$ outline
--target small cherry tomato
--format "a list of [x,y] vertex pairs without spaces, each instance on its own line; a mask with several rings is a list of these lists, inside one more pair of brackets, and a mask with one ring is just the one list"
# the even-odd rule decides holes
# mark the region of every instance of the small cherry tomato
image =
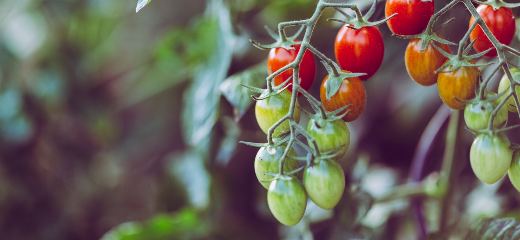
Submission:
[[328,75],[324,79],[320,88],[320,98],[323,105],[327,111],[334,111],[342,108],[346,106],[350,107],[347,109],[348,113],[343,119],[348,122],[356,120],[364,110],[366,103],[366,90],[362,82],[359,78],[352,78],[344,79],[337,93],[329,99],[326,98],[326,82],[328,79]]
[[510,168],[508,172],[508,176],[510,180],[510,181],[515,188],[516,190],[520,192],[520,151],[516,151],[513,156],[513,159]]
[[[515,34],[516,26],[515,19],[512,10],[505,7],[501,7],[495,10],[491,5],[480,5],[477,9],[478,12],[495,37],[503,44],[509,45],[512,41]],[[473,47],[479,53],[494,47],[480,26],[477,26],[470,34],[470,40],[475,41]],[[497,56],[496,50],[492,50],[485,55],[491,57]],[[472,17],[469,23],[470,27],[476,20]]]
[[307,197],[303,186],[294,177],[286,176],[281,176],[271,182],[267,195],[267,200],[270,211],[279,222],[285,225],[290,226],[297,224],[303,217],[305,212],[307,201]]
[[506,175],[511,164],[513,152],[510,148],[510,143],[507,137],[503,135],[493,134],[479,134],[471,146],[470,155],[470,161],[474,174],[483,182],[489,184],[495,183],[505,175]]
[[[285,145],[280,145],[282,146],[264,147],[260,148],[255,158],[254,167],[256,176],[258,180],[265,189],[268,189],[270,184],[275,178],[272,174],[277,174],[279,171],[279,165],[284,152],[286,147]],[[286,159],[284,167],[284,171],[288,172],[294,170],[298,167],[298,162],[293,158],[297,154],[291,149]]]
[[[281,119],[288,114],[290,106],[291,93],[284,91],[279,94],[270,96],[264,99],[256,101],[255,112],[256,118],[259,125],[263,132],[267,134],[270,127],[272,126]],[[290,126],[288,121],[286,121],[277,128],[274,132],[274,136],[279,136],[289,131]],[[294,114],[294,118],[299,122],[300,112],[300,107],[297,101]],[[268,93],[261,94],[261,97]]]
[[[482,100],[480,101],[472,102],[465,107],[464,116],[465,121],[467,126],[471,129],[476,131],[485,129],[487,128],[494,109],[498,106],[499,102],[495,101]],[[501,127],[507,122],[508,118],[508,113],[507,108],[503,107],[498,112],[496,116],[493,124],[495,128]],[[493,94],[492,97],[497,94]]]
[[434,1],[416,0],[386,0],[385,16],[388,17],[396,13],[398,14],[387,21],[387,23],[390,29],[394,34],[403,35],[413,35],[422,33],[425,29],[430,19],[434,13]]
[[[509,92],[511,88],[511,83],[507,75],[504,75],[501,80],[499,85],[499,89],[498,92],[503,95],[501,99],[507,97]],[[518,110],[515,101],[513,97],[510,97],[507,101],[506,105],[509,111],[512,112],[517,112]],[[516,68],[511,68],[510,70],[513,77],[515,81],[520,81],[520,69]],[[516,93],[520,98],[520,86],[516,86],[515,89]]]
[[[294,49],[289,50],[282,48],[274,48],[270,50],[267,62],[268,73],[271,74],[276,71],[285,66],[293,62],[297,56],[301,46],[300,44],[293,45]],[[306,50],[303,56],[303,58],[299,66],[299,70],[300,86],[306,90],[310,89],[315,78],[315,74],[316,70],[315,60],[313,54],[308,50]],[[285,71],[281,74],[274,78],[274,82],[277,86],[283,83],[293,76],[293,71],[294,70],[290,69]],[[292,84],[290,83],[288,89],[292,92]]]
[[472,99],[475,95],[475,91],[478,80],[479,74],[478,68],[474,67],[461,67],[456,70],[449,72],[443,72],[439,73],[438,78],[438,89],[440,97],[444,103],[448,106],[453,109],[463,109],[466,105],[464,101]]
[[347,151],[350,144],[350,133],[349,129],[347,125],[344,121],[340,120],[329,121],[319,118],[311,118],[307,126],[307,131],[310,136],[315,140],[321,153],[337,153],[338,158],[344,156]]
[[308,193],[311,200],[318,206],[324,209],[332,209],[338,204],[342,197],[345,187],[345,179],[344,172],[340,165],[336,162],[331,160],[321,160],[314,165],[309,167],[305,170],[303,180],[306,192]]
[[378,28],[375,26],[363,27],[359,29],[355,29],[345,25],[338,32],[335,42],[335,56],[341,68],[350,72],[361,73],[365,73],[368,74],[360,77],[362,80],[366,80],[375,74],[381,65],[384,57],[384,43],[382,35]]
[[[448,59],[444,56],[436,49],[432,46],[433,42],[430,42],[424,50],[425,51],[421,51],[422,43],[421,39],[411,39],[406,49],[405,54],[405,63],[407,71],[412,79],[421,85],[426,86],[434,85],[437,81],[438,74],[436,72]],[[449,46],[442,44],[441,45],[437,45],[447,52],[450,52]]]

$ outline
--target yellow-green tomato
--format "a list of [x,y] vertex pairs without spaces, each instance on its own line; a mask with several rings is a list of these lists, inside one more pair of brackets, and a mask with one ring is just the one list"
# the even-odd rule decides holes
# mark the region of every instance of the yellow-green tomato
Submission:
[[309,167],[305,170],[303,180],[305,189],[307,192],[311,200],[318,206],[324,209],[332,209],[338,204],[342,197],[345,187],[345,180],[344,171],[338,163],[332,160],[321,160],[314,165]]
[[[284,152],[287,145],[282,145],[277,147],[273,146],[264,147],[260,148],[255,158],[254,167],[256,176],[258,180],[265,189],[268,189],[270,184],[275,178],[273,175],[279,172],[279,165]],[[294,170],[298,167],[298,161],[291,157],[296,156],[295,152],[291,149],[288,155],[284,164],[284,171],[287,172]]]
[[303,217],[305,212],[307,201],[307,197],[303,187],[296,178],[289,176],[281,176],[271,182],[267,195],[267,200],[270,211],[279,222],[285,225],[290,226],[297,224]]
[[[267,134],[270,128],[281,119],[287,115],[290,109],[291,95],[290,91],[282,91],[281,93],[267,97],[267,98],[260,100],[256,101],[255,111],[256,119],[259,125],[263,132]],[[289,131],[290,130],[290,126],[288,121],[286,121],[278,127],[274,132],[274,136],[279,136]],[[296,100],[296,104],[294,114],[295,121],[299,121],[300,113],[300,106]],[[266,91],[260,98],[263,98],[267,93]]]
[[341,158],[347,151],[350,144],[350,132],[347,123],[340,119],[332,121],[324,120],[320,118],[315,119],[311,119],[308,124],[307,131],[311,137],[315,140],[321,153],[337,153],[338,158]]
[[508,174],[510,181],[515,188],[516,190],[520,192],[520,151],[516,151],[513,156],[512,162],[510,168],[508,172]]
[[471,146],[470,155],[470,161],[474,174],[483,182],[489,184],[495,183],[505,175],[506,175],[511,164],[513,152],[510,148],[510,141],[505,135],[495,134],[479,134]]
[[[498,92],[501,94],[504,93],[502,99],[508,96],[508,94],[511,88],[511,83],[507,75],[504,75],[501,80],[499,86]],[[509,111],[512,112],[517,112],[517,107],[515,103],[514,97],[510,97],[507,101],[506,105]],[[511,68],[511,72],[513,77],[515,81],[520,81],[520,69],[516,68]],[[520,86],[516,86],[515,89],[516,93],[520,98]]]
[[[467,126],[471,129],[476,131],[478,130],[482,130],[487,128],[493,112],[497,105],[489,101],[483,100],[470,103],[465,107],[464,116],[465,121]],[[503,126],[507,122],[508,116],[508,112],[506,108],[501,108],[498,112],[494,120],[493,125],[495,128]]]

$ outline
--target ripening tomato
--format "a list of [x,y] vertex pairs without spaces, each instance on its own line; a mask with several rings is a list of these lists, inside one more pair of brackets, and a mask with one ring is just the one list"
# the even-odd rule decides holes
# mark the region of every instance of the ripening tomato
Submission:
[[345,187],[345,180],[344,171],[338,163],[332,160],[321,160],[314,165],[309,167],[305,170],[303,180],[306,192],[307,192],[311,200],[318,206],[324,209],[332,209],[338,204],[342,197]]
[[[497,101],[481,100],[479,101],[472,102],[465,107],[464,113],[464,117],[466,124],[468,128],[476,131],[485,129],[487,128],[493,112],[500,102]],[[508,118],[508,113],[507,108],[504,107],[499,110],[494,120],[493,125],[496,128],[503,126],[507,122]],[[492,94],[489,96],[493,97],[497,94]]]
[[[426,86],[434,85],[437,81],[438,74],[436,72],[448,59],[440,53],[433,45],[432,47],[433,42],[429,43],[424,51],[421,51],[422,40],[418,39],[411,39],[406,49],[405,54],[405,63],[407,71],[412,79],[421,85]],[[451,52],[448,46],[443,44],[438,44],[441,48],[447,52]]]
[[346,123],[340,119],[338,120],[330,121],[319,118],[318,119],[312,118],[309,122],[307,126],[307,131],[310,136],[315,140],[321,153],[337,153],[337,157],[340,158],[346,153],[350,144],[350,132],[348,127]]
[[[286,115],[287,115],[289,111],[291,98],[291,93],[284,91],[278,94],[270,96],[265,99],[259,100],[256,102],[255,111],[256,118],[259,125],[263,132],[267,134],[269,130],[272,126]],[[279,136],[289,131],[290,126],[288,121],[286,121],[277,128],[274,132],[274,136]],[[294,118],[299,122],[300,112],[300,107],[297,101],[294,113]],[[260,96],[262,97],[267,94],[267,90],[266,92]]]
[[[284,152],[287,145],[282,145],[280,146],[264,147],[260,148],[255,158],[254,167],[256,176],[258,180],[265,189],[268,189],[271,182],[275,178],[272,174],[278,173],[279,169],[279,165]],[[292,148],[286,159],[284,167],[284,171],[288,172],[294,170],[298,167],[298,162],[293,158],[296,154]]]
[[[503,44],[509,45],[512,41],[515,34],[516,26],[515,19],[512,10],[505,7],[501,7],[495,10],[491,5],[480,5],[477,9],[478,12],[495,37]],[[475,41],[473,47],[478,52],[482,52],[493,47],[493,46],[479,25],[470,33],[470,40]],[[485,55],[489,57],[493,57],[497,55],[496,50],[492,50]],[[470,20],[469,26],[471,26],[476,20],[472,17]]]
[[430,19],[434,13],[434,1],[416,0],[386,0],[385,15],[388,17],[396,13],[398,14],[387,21],[387,23],[390,29],[394,34],[403,35],[413,35],[422,33],[425,29]]
[[350,107],[347,109],[348,113],[343,119],[348,122],[356,120],[364,110],[366,103],[366,90],[362,82],[358,77],[344,79],[337,93],[327,100],[326,93],[326,83],[328,79],[327,75],[322,82],[320,89],[320,98],[323,105],[327,111],[334,111],[342,108],[346,106]]
[[512,183],[516,190],[520,192],[520,151],[516,151],[513,156],[513,158],[508,174],[511,183]]
[[479,71],[477,67],[461,67],[456,70],[449,72],[443,72],[439,73],[438,78],[438,89],[440,97],[445,104],[450,108],[459,110],[464,108],[466,104],[464,101],[470,100],[474,97],[479,75]]
[[[501,94],[505,94],[501,97],[501,99],[506,98],[511,88],[511,83],[507,75],[504,75],[501,80],[499,86],[499,90],[497,91]],[[510,97],[507,101],[506,105],[508,110],[511,112],[517,112],[518,110],[515,101],[513,97]],[[510,69],[513,79],[516,81],[520,81],[520,69],[513,67]],[[520,98],[520,86],[516,86],[515,89],[516,93]]]
[[286,176],[281,176],[272,181],[268,190],[267,199],[268,205],[271,212],[280,223],[290,226],[297,224],[303,217],[305,212],[307,201],[307,197],[304,188],[294,177]]
[[341,68],[350,72],[361,73],[366,73],[366,75],[359,77],[363,80],[366,80],[373,76],[381,65],[384,57],[384,43],[382,35],[377,26],[364,27],[359,29],[355,29],[345,24],[338,32],[335,42],[335,56]]
[[[270,50],[267,62],[268,73],[271,74],[276,71],[285,66],[293,62],[297,56],[299,52],[301,44],[293,45],[294,49],[289,50],[282,48],[274,48]],[[315,78],[315,74],[316,70],[315,61],[313,54],[308,50],[306,50],[303,56],[303,58],[299,66],[299,71],[300,85],[303,89],[308,90],[310,89]],[[293,71],[294,70],[290,69],[285,71],[274,79],[274,82],[277,86],[283,83],[293,76]],[[287,88],[292,92],[292,84]]]
[[495,134],[480,134],[474,141],[471,147],[470,154],[470,160],[471,166],[476,176],[483,182],[489,184],[495,183],[505,175],[506,175],[511,164],[513,152],[510,148],[510,141],[505,135]]

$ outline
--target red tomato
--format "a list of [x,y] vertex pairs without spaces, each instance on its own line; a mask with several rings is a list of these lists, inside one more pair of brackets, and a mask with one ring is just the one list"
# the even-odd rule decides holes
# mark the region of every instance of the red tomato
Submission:
[[398,14],[386,22],[390,29],[394,34],[403,35],[413,35],[422,33],[425,29],[431,17],[434,13],[434,1],[416,0],[388,0],[386,3],[385,14],[387,18],[396,12]]
[[[300,49],[300,45],[298,44],[293,46],[295,49],[289,50],[282,48],[277,48],[271,49],[268,57],[267,66],[269,75],[294,61]],[[316,70],[315,61],[313,54],[307,49],[304,54],[303,58],[299,66],[300,86],[306,90],[309,90],[315,78],[315,74]],[[283,83],[293,75],[293,71],[294,70],[290,69],[285,71],[274,79],[274,82],[277,86]],[[292,83],[288,89],[292,92]]]
[[350,111],[343,119],[348,122],[356,120],[364,110],[366,103],[366,90],[362,82],[359,78],[350,78],[344,79],[342,83],[338,92],[329,99],[326,98],[326,82],[328,79],[328,75],[324,79],[320,88],[320,98],[323,105],[327,111],[334,111],[343,107],[350,105],[350,107],[346,111]]
[[[514,16],[511,9],[503,7],[496,10],[491,6],[487,5],[480,5],[477,9],[478,12],[495,37],[503,44],[509,45],[512,41],[515,34],[516,27],[515,20]],[[475,41],[473,48],[478,52],[482,52],[493,47],[492,44],[484,33],[481,27],[478,26],[471,32],[470,37],[471,41]],[[497,56],[496,50],[492,50],[485,55],[491,57]],[[469,24],[470,26],[474,23],[475,19],[472,17]]]
[[362,80],[366,80],[373,76],[381,65],[384,57],[384,43],[382,35],[378,28],[374,26],[355,29],[344,25],[338,32],[335,42],[335,54],[338,62],[342,69],[352,72],[361,73],[365,73],[368,74],[360,77]]

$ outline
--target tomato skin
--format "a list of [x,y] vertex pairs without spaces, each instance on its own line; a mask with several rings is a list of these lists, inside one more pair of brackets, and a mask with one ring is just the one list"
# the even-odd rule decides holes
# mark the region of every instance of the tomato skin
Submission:
[[[287,65],[293,62],[297,56],[301,46],[300,44],[295,44],[293,49],[289,50],[282,48],[275,48],[271,49],[268,56],[267,65],[268,73],[271,74],[282,68]],[[316,68],[315,60],[313,54],[307,49],[304,54],[303,58],[299,66],[300,86],[306,90],[310,89],[315,78]],[[274,82],[276,86],[277,86],[283,83],[288,79],[293,76],[293,71],[294,70],[290,69],[285,71],[278,76],[274,78]],[[288,87],[289,91],[292,91],[292,83],[289,83],[290,86]]]
[[[501,94],[503,93],[505,94],[501,99],[506,98],[511,88],[510,81],[507,75],[504,75],[501,80],[499,86],[499,90],[497,91]],[[507,101],[506,105],[509,111],[512,112],[517,112],[518,110],[515,101],[513,97],[512,97],[507,100]],[[514,80],[516,81],[520,81],[520,69],[514,67],[510,69],[510,70]],[[520,98],[520,86],[516,86],[515,89],[516,93]],[[504,92],[508,91],[505,93]]]
[[465,108],[465,103],[460,101],[466,101],[471,99],[474,97],[477,84],[478,80],[479,72],[478,68],[474,67],[463,67],[451,72],[443,72],[439,73],[438,78],[438,89],[440,97],[445,104],[450,108],[459,110]]
[[[477,11],[491,31],[496,38],[503,44],[509,45],[512,41],[515,34],[516,26],[515,19],[512,10],[506,7],[502,7],[496,10],[491,6],[487,5],[481,5],[477,7]],[[493,47],[492,43],[489,40],[480,26],[477,26],[470,34],[470,40],[475,42],[473,46],[477,52],[482,52]],[[496,50],[492,50],[485,55],[491,57],[497,56]],[[472,16],[468,25],[470,26],[476,21]]]
[[347,125],[344,121],[340,120],[336,120],[331,122],[326,120],[318,119],[310,119],[307,127],[307,131],[310,136],[315,140],[321,153],[331,153],[338,152],[338,158],[344,156],[347,151],[350,144],[350,133],[349,129]]
[[[269,128],[282,118],[289,112],[291,96],[291,93],[284,91],[279,94],[274,95],[262,100],[257,100],[255,108],[255,113],[257,121],[260,127],[264,133],[268,134]],[[284,133],[288,132],[290,126],[288,121],[286,121],[275,130],[273,136],[279,136]],[[297,101],[294,113],[294,117],[296,121],[299,121],[300,115],[300,107]]]
[[470,154],[470,160],[471,166],[476,176],[483,182],[489,184],[495,183],[505,175],[506,175],[511,164],[513,152],[510,148],[510,143],[507,137],[503,135],[489,134],[480,134],[474,141],[471,147]]
[[270,211],[279,222],[285,225],[290,226],[297,224],[303,217],[305,212],[307,201],[307,197],[303,186],[294,177],[286,176],[282,176],[271,182],[267,196],[267,200]]
[[[436,83],[438,75],[436,72],[447,60],[447,58],[441,54],[438,50],[433,47],[431,41],[423,52],[421,49],[422,41],[419,39],[411,39],[406,49],[405,54],[405,63],[407,71],[409,75],[414,81],[423,86],[430,86]],[[447,45],[442,44],[440,47],[447,52],[451,52]]]
[[[487,101],[480,101],[476,102],[472,102],[465,107],[464,113],[464,117],[466,124],[468,128],[476,131],[485,129],[487,128],[494,109],[498,106],[499,102],[494,103]],[[508,113],[507,108],[503,107],[498,112],[493,124],[495,128],[501,127],[507,122],[508,118]]]
[[516,190],[520,192],[520,151],[516,151],[513,156],[513,159],[510,168],[508,172],[508,176],[510,180],[510,181],[515,188]]
[[375,74],[383,62],[384,54],[384,43],[382,35],[377,26],[364,27],[359,29],[355,29],[345,25],[338,32],[335,42],[335,55],[338,62],[342,69],[350,72],[361,73],[365,73],[368,74],[360,77],[363,80],[367,80]]
[[341,108],[345,106],[350,105],[350,107],[346,111],[350,111],[343,119],[348,122],[356,120],[360,115],[364,111],[366,103],[366,90],[362,82],[359,78],[352,78],[344,79],[337,93],[329,99],[326,98],[326,82],[328,79],[327,75],[322,82],[320,89],[320,98],[323,105],[327,111],[333,111]]
[[[268,190],[270,183],[276,178],[267,173],[278,173],[279,169],[279,164],[284,152],[286,147],[285,145],[275,147],[264,147],[260,148],[255,158],[254,166],[255,172],[257,179],[264,188]],[[291,158],[297,154],[291,149],[285,162],[284,171],[288,172],[294,170],[298,167],[298,163],[296,159]]]
[[332,209],[338,204],[342,197],[345,187],[345,180],[344,171],[338,163],[332,160],[321,160],[314,165],[309,167],[305,170],[303,180],[306,192],[307,192],[311,200],[318,206],[324,209]]
[[387,0],[385,8],[385,16],[388,17],[397,12],[397,15],[387,21],[387,23],[390,29],[394,34],[403,35],[413,35],[422,33],[425,29],[430,19],[434,13],[434,1],[429,2],[420,0]]

